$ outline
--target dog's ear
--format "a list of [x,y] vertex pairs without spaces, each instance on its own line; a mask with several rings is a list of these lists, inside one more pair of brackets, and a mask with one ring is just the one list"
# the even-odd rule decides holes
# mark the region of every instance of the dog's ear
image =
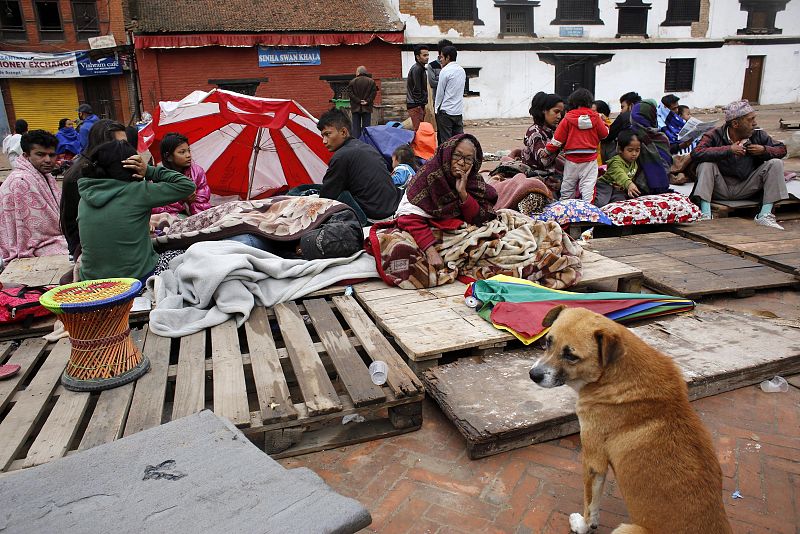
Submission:
[[552,326],[555,321],[560,314],[566,307],[565,305],[559,305],[554,307],[547,313],[542,322],[542,327],[548,327]]
[[599,365],[602,369],[607,367],[624,354],[624,348],[620,336],[616,333],[603,330],[598,330],[593,334],[597,342]]

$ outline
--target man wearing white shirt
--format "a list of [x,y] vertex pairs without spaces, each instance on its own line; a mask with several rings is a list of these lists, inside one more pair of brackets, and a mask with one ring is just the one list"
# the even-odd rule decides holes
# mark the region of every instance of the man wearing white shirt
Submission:
[[15,162],[18,157],[22,155],[23,151],[21,147],[21,142],[22,134],[25,134],[28,130],[28,123],[22,119],[18,119],[15,123],[15,131],[4,138],[2,144],[2,152],[7,156],[11,168],[14,169],[16,168]]
[[457,53],[455,46],[445,46],[440,52],[440,62],[443,67],[439,75],[439,79],[436,91],[435,104],[438,143],[442,144],[454,135],[463,133],[463,97],[466,80],[466,74],[463,68],[456,63]]

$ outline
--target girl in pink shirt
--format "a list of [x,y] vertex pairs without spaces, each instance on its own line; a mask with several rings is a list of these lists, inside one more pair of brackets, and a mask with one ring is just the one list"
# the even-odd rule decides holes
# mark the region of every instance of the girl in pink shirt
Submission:
[[196,191],[186,199],[161,207],[152,209],[152,214],[167,213],[178,216],[179,214],[194,215],[210,208],[210,191],[204,169],[192,161],[191,151],[188,138],[178,133],[167,133],[162,140],[160,145],[162,165],[167,168],[181,172],[195,183]]

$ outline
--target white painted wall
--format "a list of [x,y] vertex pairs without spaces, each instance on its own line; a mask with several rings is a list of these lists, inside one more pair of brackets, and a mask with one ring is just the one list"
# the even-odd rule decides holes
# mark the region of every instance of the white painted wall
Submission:
[[[682,104],[702,108],[725,104],[741,98],[748,55],[766,55],[760,104],[800,103],[800,45],[729,45],[713,49],[635,50],[603,51],[614,54],[611,61],[596,68],[596,98],[606,100],[614,111],[618,111],[618,97],[629,91],[636,91],[646,98],[659,99],[664,93],[665,61],[669,58],[695,58],[694,91],[679,94]],[[540,61],[536,51],[489,52],[463,50],[459,52],[458,63],[465,67],[482,67],[479,78],[470,80],[470,89],[482,93],[479,97],[465,98],[465,119],[509,118],[526,116],[531,97],[538,91],[553,92],[555,67]],[[413,63],[413,53],[403,52],[403,68],[406,73]],[[571,53],[586,53],[586,50],[575,50]]]

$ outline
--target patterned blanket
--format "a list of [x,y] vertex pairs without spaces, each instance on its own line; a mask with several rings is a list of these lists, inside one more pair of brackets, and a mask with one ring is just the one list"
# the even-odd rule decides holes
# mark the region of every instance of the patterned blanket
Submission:
[[[154,238],[154,245],[158,250],[185,249],[197,242],[220,240],[229,237],[242,234],[254,234],[268,239],[280,241],[290,241],[299,239],[304,234],[320,226],[334,214],[352,208],[337,201],[312,197],[276,196],[267,199],[229,202],[212,208],[187,218],[171,221],[159,221],[164,234]],[[163,227],[166,222],[169,226]]]
[[432,228],[438,242],[436,246],[445,263],[445,268],[436,271],[428,265],[425,253],[420,250],[410,234],[401,230],[391,221],[372,226],[368,242],[368,249],[376,259],[379,274],[387,284],[406,289],[418,289],[438,286],[453,282],[459,275],[477,279],[486,279],[500,273],[533,281],[550,288],[563,289],[574,285],[581,279],[581,249],[556,223],[533,221],[517,212],[503,209],[497,212],[498,218],[479,226],[465,224],[454,230]]

